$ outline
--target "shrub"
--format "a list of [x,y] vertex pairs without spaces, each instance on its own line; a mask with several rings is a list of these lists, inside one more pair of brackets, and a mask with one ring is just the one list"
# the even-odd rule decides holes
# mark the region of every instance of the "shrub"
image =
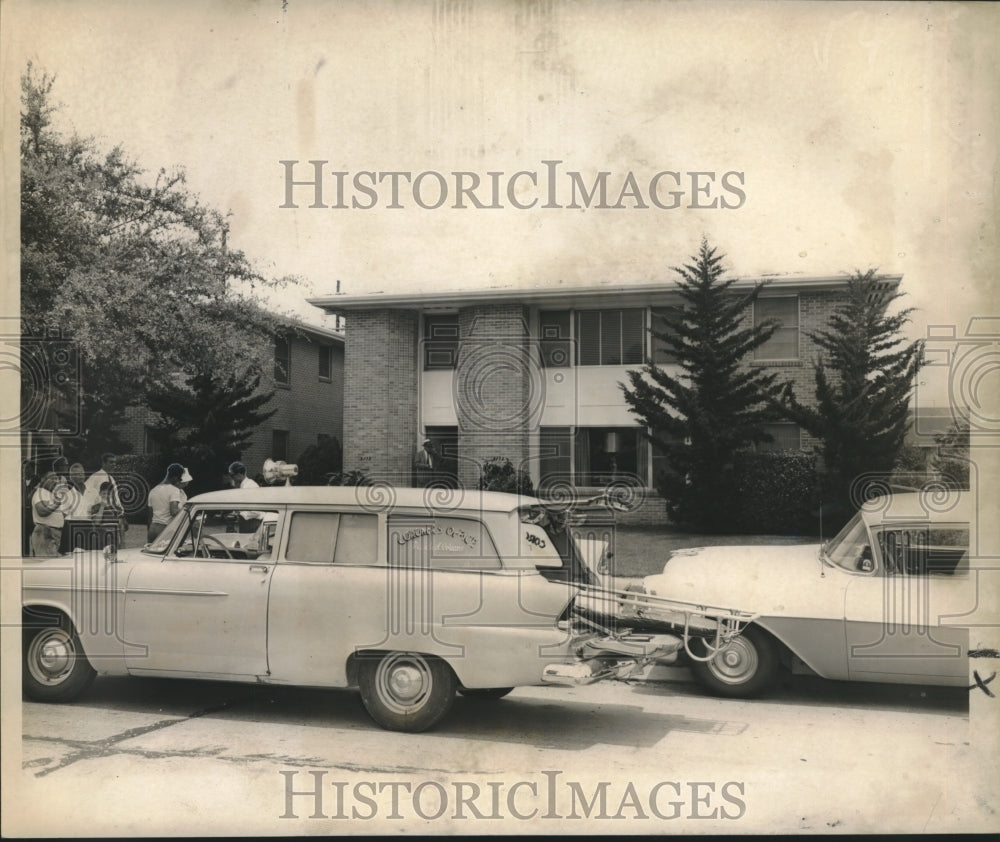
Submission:
[[333,486],[367,486],[372,484],[371,478],[369,477],[364,469],[356,469],[347,472],[330,475],[326,484]]
[[481,490],[495,491],[533,496],[534,491],[532,482],[527,472],[522,469],[517,470],[507,457],[494,457],[485,461],[482,466],[479,486]]
[[762,534],[799,534],[815,532],[818,527],[819,489],[815,455],[797,452],[746,452],[737,453],[734,461],[733,478],[738,501],[733,520],[733,531]]

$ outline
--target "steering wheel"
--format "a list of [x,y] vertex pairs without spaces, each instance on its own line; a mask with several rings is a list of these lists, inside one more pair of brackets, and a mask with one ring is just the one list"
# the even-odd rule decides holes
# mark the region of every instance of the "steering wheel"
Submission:
[[211,554],[206,545],[206,541],[210,540],[219,546],[223,551],[229,560],[234,560],[234,557],[224,543],[214,535],[210,534],[202,534],[199,538],[199,549],[204,548],[206,556],[210,556]]

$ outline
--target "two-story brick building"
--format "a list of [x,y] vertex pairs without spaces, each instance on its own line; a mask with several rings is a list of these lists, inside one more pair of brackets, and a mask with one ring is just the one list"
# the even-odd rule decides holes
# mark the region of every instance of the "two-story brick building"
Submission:
[[[302,323],[293,323],[274,346],[274,396],[266,409],[276,409],[275,413],[254,431],[241,457],[251,475],[259,473],[266,458],[294,462],[308,446],[318,444],[323,436],[335,437],[343,444],[344,333]],[[122,436],[131,446],[131,453],[148,457],[156,455],[156,444],[151,432],[152,415],[144,407],[130,407],[126,414],[126,422],[121,431]]]
[[[682,304],[669,282],[631,286],[609,285],[581,288],[490,289],[409,294],[334,295],[311,299],[313,304],[347,319],[344,382],[344,470],[365,469],[373,477],[404,485],[412,483],[414,455],[428,437],[455,463],[458,480],[465,486],[476,486],[484,460],[502,455],[528,471],[536,488],[561,484],[579,490],[597,490],[613,481],[632,482],[654,500],[651,489],[659,458],[642,435],[636,417],[629,412],[620,387],[628,370],[640,367],[647,355],[663,367],[673,364],[666,350],[648,331],[656,311]],[[824,326],[846,287],[846,277],[771,277],[747,319],[779,321],[780,327],[749,363],[779,369],[783,378],[794,381],[801,399],[813,394],[813,363],[818,353],[806,332]],[[793,424],[773,424],[774,449],[806,449],[817,444]],[[880,281],[891,289],[899,285],[902,276],[881,276]],[[644,506],[650,520],[660,517],[661,506]],[[745,279],[734,287],[746,289],[762,279]]]

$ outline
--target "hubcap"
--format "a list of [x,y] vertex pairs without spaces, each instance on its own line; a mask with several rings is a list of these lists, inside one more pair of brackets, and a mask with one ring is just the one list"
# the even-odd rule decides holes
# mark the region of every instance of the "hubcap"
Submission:
[[409,714],[421,709],[426,703],[431,693],[433,682],[430,666],[421,655],[409,653],[395,653],[385,656],[380,663],[376,672],[376,687],[381,702],[392,711],[399,714]]
[[389,678],[389,684],[394,696],[400,700],[411,700],[420,694],[423,684],[419,670],[411,666],[401,666],[393,671]]
[[70,672],[74,663],[75,651],[71,640],[63,629],[54,628],[41,631],[32,642],[29,650],[28,667],[33,678],[41,683],[48,684],[57,684],[64,680]]
[[759,658],[755,647],[743,637],[738,637],[728,647],[709,662],[711,671],[719,680],[729,684],[742,684],[754,677],[759,667]]

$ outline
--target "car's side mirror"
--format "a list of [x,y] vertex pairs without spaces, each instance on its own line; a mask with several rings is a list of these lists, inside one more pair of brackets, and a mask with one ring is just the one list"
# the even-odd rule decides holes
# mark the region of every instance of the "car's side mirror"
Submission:
[[106,562],[111,563],[116,563],[118,559],[117,558],[117,551],[115,546],[109,544],[105,547],[104,551],[104,555]]

